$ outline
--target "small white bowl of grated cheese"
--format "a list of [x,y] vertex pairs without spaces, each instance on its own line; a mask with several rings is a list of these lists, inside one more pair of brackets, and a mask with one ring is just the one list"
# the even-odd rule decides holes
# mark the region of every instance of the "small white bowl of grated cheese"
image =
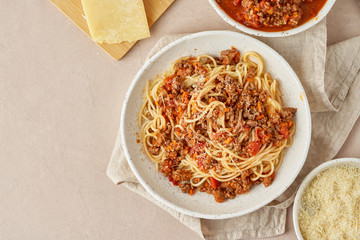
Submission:
[[322,164],[309,173],[300,186],[296,195],[293,210],[293,219],[295,231],[299,240],[320,239],[360,239],[360,159],[352,158],[343,158],[326,162]]

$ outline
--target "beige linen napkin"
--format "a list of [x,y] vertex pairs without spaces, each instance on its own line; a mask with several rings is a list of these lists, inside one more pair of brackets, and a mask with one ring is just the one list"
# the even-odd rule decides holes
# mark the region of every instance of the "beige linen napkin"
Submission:
[[[257,238],[270,237],[284,233],[285,229],[286,213],[287,208],[292,204],[295,192],[305,175],[318,165],[333,158],[343,144],[360,113],[360,36],[334,45],[326,48],[326,22],[324,21],[307,31],[294,36],[283,38],[259,38],[277,51],[286,59],[296,72],[304,87],[309,101],[312,113],[312,123],[313,129],[310,150],[305,165],[297,178],[287,191],[265,207],[247,215],[230,219],[220,220],[211,220],[195,218],[182,214],[171,209],[154,199],[138,182],[128,165],[121,146],[121,137],[119,132],[107,171],[107,174],[115,184],[121,184],[148,199],[167,211],[181,222],[205,239],[236,239],[253,237]],[[148,59],[166,45],[182,36],[182,35],[166,36],[162,37],[148,55]]]

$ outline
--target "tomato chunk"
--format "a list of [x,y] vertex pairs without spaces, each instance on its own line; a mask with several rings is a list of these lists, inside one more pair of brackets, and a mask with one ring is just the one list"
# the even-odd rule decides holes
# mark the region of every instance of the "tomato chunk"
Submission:
[[259,21],[250,20],[246,21],[248,22],[248,24],[255,28],[259,28],[260,26]]
[[254,156],[259,152],[261,145],[259,142],[254,141],[249,143],[248,142],[247,148],[246,146],[247,152],[248,152],[250,156]]
[[210,178],[210,182],[213,189],[217,189],[216,188],[218,184],[217,180],[215,178],[211,177]]
[[281,126],[279,131],[282,136],[283,134],[283,139],[285,139],[289,138],[290,134],[288,127],[288,124],[286,123],[281,123]]
[[265,7],[266,0],[262,0],[259,4],[262,9],[266,8]]

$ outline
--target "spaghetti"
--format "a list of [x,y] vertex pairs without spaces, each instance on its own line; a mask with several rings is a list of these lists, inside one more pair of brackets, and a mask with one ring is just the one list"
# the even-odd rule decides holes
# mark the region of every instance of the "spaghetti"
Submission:
[[141,138],[147,155],[157,164],[157,168],[175,185],[179,186],[183,192],[191,195],[197,190],[213,194],[217,202],[222,202],[237,195],[250,191],[252,185],[262,183],[266,186],[270,185],[275,177],[275,171],[280,165],[283,155],[284,148],[290,146],[295,129],[293,118],[296,108],[283,108],[277,80],[271,78],[269,74],[264,72],[264,62],[260,55],[254,52],[246,52],[241,55],[239,51],[234,48],[221,52],[220,58],[204,55],[180,58],[173,63],[168,71],[147,83],[145,93],[145,100],[139,115],[139,122],[141,126]]

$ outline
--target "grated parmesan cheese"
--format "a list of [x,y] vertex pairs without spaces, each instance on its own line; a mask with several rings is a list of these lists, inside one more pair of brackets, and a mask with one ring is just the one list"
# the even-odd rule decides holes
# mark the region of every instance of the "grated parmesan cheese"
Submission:
[[322,239],[333,240],[360,239],[360,169],[355,167],[344,166],[342,167],[333,167],[317,175],[306,189],[301,199],[302,205],[299,214],[299,224],[302,235],[307,240],[314,239],[318,240]]

